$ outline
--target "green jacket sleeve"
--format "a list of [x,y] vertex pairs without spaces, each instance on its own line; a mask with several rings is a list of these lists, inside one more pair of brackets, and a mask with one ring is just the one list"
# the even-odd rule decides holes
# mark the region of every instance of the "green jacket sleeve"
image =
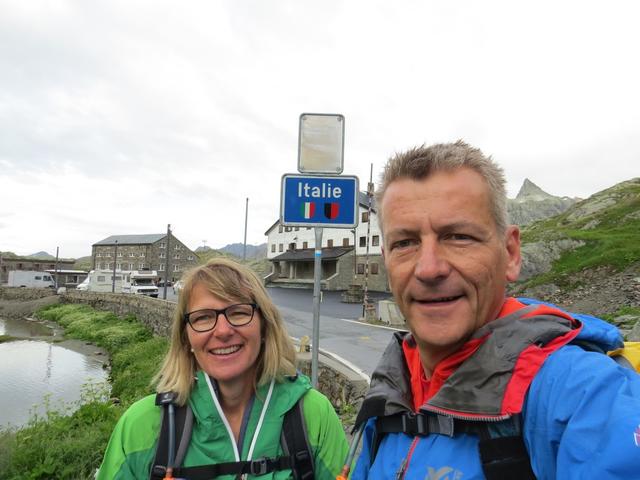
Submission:
[[155,404],[155,395],[150,395],[133,404],[121,417],[115,427],[108,444],[103,461],[96,475],[96,480],[131,479],[148,479],[150,465],[155,454],[155,447],[158,436],[160,423],[160,410]]
[[305,395],[303,402],[303,408],[309,441],[315,454],[315,480],[334,480],[342,468],[348,452],[348,445],[342,424],[329,400],[321,393],[311,388]]

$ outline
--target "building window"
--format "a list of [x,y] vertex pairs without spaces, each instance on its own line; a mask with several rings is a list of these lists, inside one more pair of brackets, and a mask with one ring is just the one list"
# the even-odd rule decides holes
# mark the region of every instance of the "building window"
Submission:
[[283,245],[284,244],[280,243],[278,249],[279,252],[283,252]]
[[97,276],[97,282],[105,282],[106,278],[105,276]]
[[109,259],[111,257],[111,253],[109,252],[108,252],[104,254],[104,257],[108,257]]
[[190,255],[186,258],[190,261],[192,261],[194,259],[192,255]]
[[122,268],[121,263],[116,263],[116,270],[121,270]]
[[145,265],[144,263],[140,263],[138,266],[139,271],[140,270],[144,270],[145,269]]
[[139,254],[140,259],[141,258],[144,258],[145,257],[145,253],[143,252]]
[[160,258],[166,258],[166,253],[164,252],[160,252],[159,257]]
[[180,245],[176,244],[174,248],[175,250],[179,250],[181,249]]
[[137,255],[133,252],[131,252],[129,255],[129,257],[133,258]]
[[378,263],[372,262],[370,265],[370,273],[376,275],[378,274]]
[[366,237],[364,236],[360,237],[359,238],[359,246],[362,247],[366,247]]
[[118,252],[117,256],[120,257],[124,256],[123,255],[122,252]]
[[357,274],[364,274],[365,270],[365,265],[362,263],[358,263],[357,266]]
[[309,242],[305,241],[303,243],[303,249],[307,249],[308,247],[308,243]]
[[372,238],[372,245],[375,246],[379,246],[380,242],[380,238],[379,235],[373,235]]
[[346,237],[342,239],[344,240],[343,241],[342,246],[344,247],[348,247],[349,245],[349,239],[350,238]]
[[160,244],[159,248],[161,249],[165,249],[166,245],[165,243],[160,243]]
[[363,211],[361,215],[361,222],[364,223],[368,222],[369,220],[369,212],[367,211]]
[[180,259],[180,254],[178,254],[176,253],[173,258],[176,259]]
[[333,246],[333,239],[328,239],[327,242],[327,246],[328,248],[332,248]]
[[180,270],[180,266],[178,265],[174,265],[173,271],[175,272],[179,272]]
[[98,258],[99,258],[103,255],[101,253],[97,253],[96,256]]
[[274,253],[275,253],[276,247],[275,243],[274,245],[273,243],[271,246],[271,252]]
[[163,271],[165,270],[165,266],[164,264],[160,264],[159,267],[159,271]]
[[289,244],[288,249],[289,250],[295,250],[296,248],[296,244],[297,243],[293,242]]

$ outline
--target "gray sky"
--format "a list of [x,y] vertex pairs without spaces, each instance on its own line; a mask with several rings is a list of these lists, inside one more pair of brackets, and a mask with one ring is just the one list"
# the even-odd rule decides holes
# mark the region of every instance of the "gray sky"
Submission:
[[279,217],[280,176],[296,172],[298,116],[303,112],[341,113],[346,116],[345,174],[356,174],[365,186],[372,162],[376,179],[387,157],[416,144],[463,139],[492,155],[505,169],[512,198],[526,176],[551,194],[584,197],[640,174],[640,68],[638,60],[640,4],[633,1],[585,1],[491,2],[241,0],[229,1],[74,1],[0,0],[0,249],[26,255],[42,250],[68,257],[89,255],[92,244],[112,234],[161,233],[170,222],[177,237],[193,249],[206,242],[214,248],[243,240],[245,197],[250,197],[248,243],[263,243],[265,230]]

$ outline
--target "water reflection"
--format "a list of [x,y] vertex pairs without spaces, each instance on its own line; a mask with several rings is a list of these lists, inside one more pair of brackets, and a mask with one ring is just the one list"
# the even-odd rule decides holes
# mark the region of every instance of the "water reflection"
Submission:
[[[39,414],[43,413],[43,402],[48,395],[51,407],[57,408],[65,404],[79,401],[84,384],[106,382],[107,372],[102,366],[108,359],[101,355],[96,355],[97,348],[80,341],[66,341],[56,344],[39,340],[18,340],[0,344],[0,427],[25,425],[30,415],[30,411],[36,410]],[[25,336],[40,337],[44,336],[42,325],[35,322],[0,319],[0,334],[16,336],[21,333]],[[52,329],[47,329],[50,336]],[[31,335],[24,335],[27,331]]]

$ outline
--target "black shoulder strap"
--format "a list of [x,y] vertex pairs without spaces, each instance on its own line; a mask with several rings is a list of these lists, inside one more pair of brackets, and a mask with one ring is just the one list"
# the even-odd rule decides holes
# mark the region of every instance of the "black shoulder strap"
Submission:
[[[189,405],[179,406],[174,404],[175,426],[175,443],[178,447],[174,463],[174,474],[188,475],[193,479],[208,479],[227,474],[241,474],[245,473],[257,475],[290,468],[295,480],[312,480],[314,476],[313,454],[308,439],[303,411],[302,398],[284,415],[281,437],[286,456],[275,459],[265,458],[242,462],[231,462],[220,464],[181,468],[191,436],[193,421],[193,413]],[[162,480],[165,474],[169,456],[169,420],[168,405],[173,402],[175,395],[168,393],[159,393],[156,398],[156,404],[163,406],[160,433],[155,456],[150,474],[150,480]]]
[[521,433],[521,415],[516,415],[504,421],[494,423],[458,420],[451,417],[433,414],[407,412],[385,417],[378,417],[370,454],[371,464],[374,460],[383,437],[388,433],[404,433],[411,436],[425,436],[431,434],[437,434],[451,436],[464,433],[477,435],[479,439],[479,451],[484,475],[489,480],[517,479],[522,480],[536,480],[531,467],[529,457]]
[[[168,405],[174,402],[176,396],[171,392],[163,392],[156,395],[156,405],[162,406],[162,412],[161,425],[155,457],[151,467],[150,480],[160,480],[164,478],[169,457],[169,418]],[[176,466],[181,465],[190,440],[193,422],[193,412],[188,405],[179,406],[174,404],[175,432],[175,443],[178,447],[174,462]]]
[[314,478],[314,457],[309,443],[303,409],[303,397],[301,397],[291,409],[285,414],[281,434],[281,441],[285,454],[291,456],[293,463],[292,473],[295,480],[310,480]]

